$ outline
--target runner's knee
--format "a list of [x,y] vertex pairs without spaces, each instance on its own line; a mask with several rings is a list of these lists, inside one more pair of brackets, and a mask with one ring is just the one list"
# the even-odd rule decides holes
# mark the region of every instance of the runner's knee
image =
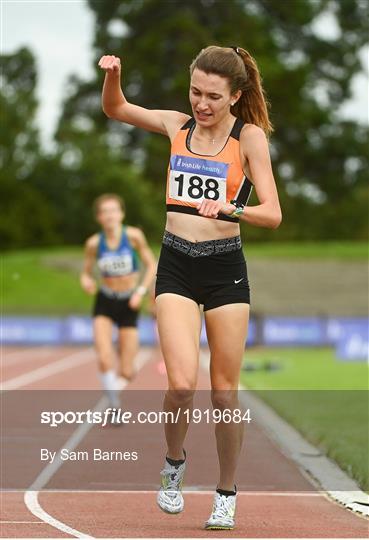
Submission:
[[229,388],[227,389],[212,389],[211,394],[211,399],[213,408],[222,410],[231,408],[238,404],[238,390],[236,389]]
[[192,401],[195,392],[195,388],[192,387],[192,385],[182,383],[181,385],[175,386],[177,385],[172,386],[167,390],[166,395],[167,398],[173,407],[185,407],[190,405]]

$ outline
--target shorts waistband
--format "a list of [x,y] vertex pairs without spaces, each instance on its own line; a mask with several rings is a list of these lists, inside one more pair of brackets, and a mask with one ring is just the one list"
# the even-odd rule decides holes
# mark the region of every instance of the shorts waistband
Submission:
[[173,234],[165,230],[163,238],[163,244],[192,257],[196,257],[207,256],[213,254],[237,251],[242,248],[242,244],[240,236],[231,237],[229,238],[196,242],[191,242]]
[[133,293],[134,289],[130,289],[125,291],[115,291],[104,285],[101,285],[99,291],[109,298],[118,299],[126,299],[130,297]]

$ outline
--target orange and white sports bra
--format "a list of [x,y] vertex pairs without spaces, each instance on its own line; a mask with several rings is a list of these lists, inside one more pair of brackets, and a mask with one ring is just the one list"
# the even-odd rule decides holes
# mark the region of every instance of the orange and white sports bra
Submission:
[[[178,212],[199,215],[196,206],[205,198],[228,203],[234,199],[241,204],[246,205],[252,190],[252,182],[244,175],[240,155],[240,145],[239,140],[244,121],[240,119],[236,119],[230,134],[222,150],[216,156],[195,154],[190,148],[191,137],[196,125],[195,119],[191,118],[180,129],[172,142],[170,159],[167,176],[166,203],[167,212]],[[220,213],[217,219],[225,221],[239,222],[239,218],[234,218]]]

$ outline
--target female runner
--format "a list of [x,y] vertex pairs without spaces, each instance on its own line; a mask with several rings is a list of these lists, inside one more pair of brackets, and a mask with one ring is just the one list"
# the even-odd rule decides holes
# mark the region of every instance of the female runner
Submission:
[[[98,65],[106,72],[102,96],[103,109],[108,117],[170,137],[171,149],[166,188],[167,220],[158,267],[156,287],[157,319],[161,346],[168,374],[168,389],[164,402],[164,411],[191,410],[198,374],[201,321],[199,305],[203,305],[210,354],[210,372],[213,408],[221,410],[238,408],[238,385],[248,326],[250,297],[246,265],[240,237],[239,219],[253,226],[277,228],[281,221],[281,211],[270,160],[267,138],[271,128],[257,65],[248,52],[242,48],[210,46],[201,51],[191,64],[189,98],[192,110],[192,117],[180,112],[165,110],[148,110],[128,102],[122,92],[120,83],[121,67],[120,58],[111,55],[103,56]],[[215,424],[215,430],[220,471],[211,515],[205,525],[205,529],[233,529],[236,500],[235,472],[243,437],[242,423],[224,422]],[[164,425],[168,450],[157,500],[161,509],[169,513],[182,512],[184,505],[181,490],[186,461],[183,445],[188,426],[188,415],[180,414],[178,422]],[[252,207],[245,206],[254,185],[259,203]]]
[[[96,219],[103,231],[88,238],[85,245],[84,267],[80,277],[81,287],[89,294],[96,294],[93,312],[93,320],[94,340],[102,385],[108,396],[111,407],[119,407],[118,394],[122,380],[131,380],[134,375],[134,360],[139,346],[137,323],[141,303],[156,273],[156,261],[141,230],[135,227],[124,225],[124,200],[116,194],[103,194],[95,200],[94,207]],[[118,376],[114,365],[113,324],[118,325],[119,357],[119,365]],[[91,274],[96,262],[101,276],[101,283],[97,292],[97,283]],[[138,285],[139,273],[139,257],[145,266],[145,272],[140,285]]]

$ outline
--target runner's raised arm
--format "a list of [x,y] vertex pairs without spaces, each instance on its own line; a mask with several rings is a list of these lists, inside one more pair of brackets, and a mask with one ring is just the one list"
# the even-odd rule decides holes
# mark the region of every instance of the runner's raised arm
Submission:
[[181,126],[188,120],[189,116],[185,114],[176,111],[162,110],[151,110],[129,103],[125,97],[121,88],[121,62],[119,58],[111,55],[105,55],[100,60],[98,66],[106,72],[102,95],[102,105],[104,113],[109,117],[135,126],[150,131],[162,134],[172,138]]

